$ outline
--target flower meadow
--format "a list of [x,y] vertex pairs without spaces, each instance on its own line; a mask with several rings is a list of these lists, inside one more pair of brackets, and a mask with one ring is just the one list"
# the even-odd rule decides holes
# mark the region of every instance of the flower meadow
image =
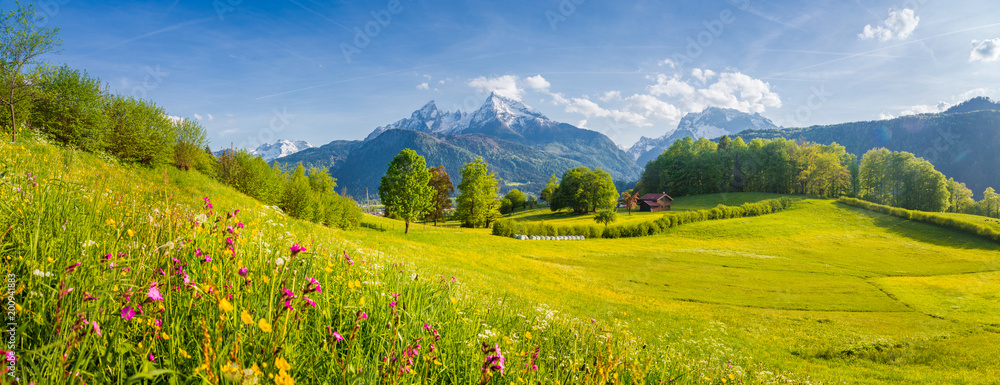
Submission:
[[290,219],[275,208],[262,205],[200,175],[172,168],[145,169],[27,138],[16,144],[0,144],[0,251],[8,279],[16,331],[2,347],[6,360],[1,383],[67,384],[194,383],[225,384],[401,384],[424,383],[479,384],[590,384],[756,383],[780,381],[781,376],[765,376],[729,360],[735,354],[707,354],[692,360],[687,352],[657,343],[648,343],[629,332],[625,321],[574,318],[540,305],[506,297],[502,292],[454,277],[434,274],[432,268],[413,266],[372,246],[338,237],[341,231]]

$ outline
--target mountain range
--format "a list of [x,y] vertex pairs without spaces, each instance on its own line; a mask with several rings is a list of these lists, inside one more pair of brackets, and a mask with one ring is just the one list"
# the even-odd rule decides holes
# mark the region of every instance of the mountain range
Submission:
[[336,141],[320,147],[308,149],[280,158],[282,163],[302,163],[307,166],[328,168],[333,176],[338,179],[338,187],[346,188],[349,195],[356,196],[364,191],[375,191],[390,160],[404,148],[409,148],[424,156],[429,167],[444,165],[456,184],[460,181],[459,170],[477,156],[482,156],[502,180],[502,189],[518,188],[530,192],[540,191],[551,174],[561,175],[567,169],[580,166],[604,169],[617,181],[635,181],[641,171],[632,158],[601,133],[554,121],[519,101],[491,93],[479,109],[471,113],[441,111],[432,100],[406,118],[374,129],[363,141]]
[[[255,149],[248,152],[252,154],[256,155],[268,162],[299,152],[303,150],[316,147],[305,141],[291,141],[283,139],[279,139],[273,143],[266,143],[259,146]],[[215,156],[220,156],[228,150],[228,148],[212,152]]]
[[765,130],[774,130],[782,128],[758,113],[749,114],[732,109],[709,107],[699,113],[689,113],[682,118],[675,130],[669,132],[658,138],[648,138],[644,136],[626,151],[632,157],[638,165],[643,167],[661,154],[676,141],[685,137],[714,139],[726,135],[732,136],[748,129]]

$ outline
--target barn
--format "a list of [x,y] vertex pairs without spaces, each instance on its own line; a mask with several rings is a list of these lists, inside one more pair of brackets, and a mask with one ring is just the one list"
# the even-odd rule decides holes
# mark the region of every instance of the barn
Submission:
[[657,194],[650,193],[645,195],[639,199],[639,212],[646,212],[669,211],[673,198],[665,193]]

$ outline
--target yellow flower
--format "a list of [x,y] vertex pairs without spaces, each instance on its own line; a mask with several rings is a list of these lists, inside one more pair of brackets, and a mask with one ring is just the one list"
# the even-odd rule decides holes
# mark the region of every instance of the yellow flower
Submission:
[[240,317],[243,322],[248,325],[253,325],[254,323],[253,319],[250,315],[247,310],[243,310]]
[[234,308],[232,304],[226,299],[225,298],[221,298],[219,302],[218,307],[221,311],[228,312],[234,310]]
[[275,367],[280,370],[291,370],[291,367],[289,363],[284,358],[280,357],[276,359],[275,363]]
[[168,334],[164,333],[162,333],[162,338],[165,340],[167,340],[171,337]]
[[47,261],[50,263],[54,263],[54,261],[51,257],[47,257]]
[[106,220],[106,224],[113,227],[115,226],[115,222],[114,220],[109,218],[109,219]]
[[179,349],[179,352],[182,357],[188,359],[192,358],[191,357],[184,349]]
[[127,232],[129,236],[129,237],[133,237],[135,234],[135,233],[132,229],[128,229],[130,230],[127,230]]
[[532,338],[532,333],[530,331],[526,331],[528,332],[525,332],[525,338],[529,340],[533,339]]
[[360,301],[359,302],[360,306],[364,306],[365,304],[365,297],[361,297]]
[[266,276],[262,276],[262,281],[266,284],[268,284],[270,281],[269,277],[265,275]]
[[276,385],[294,385],[294,380],[285,370],[281,370],[278,375],[274,378]]
[[265,319],[261,318],[258,322],[258,326],[262,331],[266,333],[270,333],[272,332],[271,325]]

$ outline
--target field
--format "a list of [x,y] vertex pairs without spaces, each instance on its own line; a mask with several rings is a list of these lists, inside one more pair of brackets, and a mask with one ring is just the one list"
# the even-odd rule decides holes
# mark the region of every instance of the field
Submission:
[[[1000,254],[996,243],[946,229],[861,210],[828,200],[802,199],[791,210],[762,217],[703,222],[683,226],[658,236],[617,240],[555,241],[522,241],[490,236],[483,230],[434,229],[419,227],[407,237],[392,231],[362,235],[372,245],[392,245],[389,251],[460,276],[469,276],[510,293],[585,316],[624,318],[644,335],[674,344],[684,343],[683,330],[716,330],[724,344],[775,369],[829,382],[866,383],[993,383],[1000,372],[995,359],[1000,341],[996,300],[1000,288],[995,271],[1000,267]],[[729,194],[676,199],[676,209],[700,209],[720,204],[774,198],[767,194]],[[549,213],[542,209],[518,214],[518,218],[545,220],[549,223],[587,223],[591,217]],[[632,214],[641,218],[653,218],[656,213]]]
[[[31,143],[0,148],[6,182],[28,190],[36,174],[42,177],[31,196],[0,192],[5,221],[30,227],[6,230],[16,243],[3,255],[33,290],[49,290],[56,296],[62,278],[44,277],[47,270],[79,286],[55,299],[22,294],[31,319],[43,329],[65,303],[86,290],[100,298],[97,303],[119,304],[118,284],[143,290],[165,256],[121,260],[134,266],[137,273],[105,276],[97,256],[81,256],[80,244],[93,238],[114,248],[146,254],[142,241],[159,248],[180,235],[224,246],[223,240],[189,234],[189,223],[163,228],[150,210],[185,218],[204,209],[204,198],[209,196],[221,212],[242,209],[248,238],[236,242],[255,281],[278,282],[278,274],[300,281],[299,273],[271,263],[294,242],[309,244],[311,262],[301,260],[303,272],[312,271],[325,286],[319,312],[307,313],[302,325],[350,325],[355,311],[370,309],[371,325],[392,324],[396,313],[385,307],[394,291],[415,302],[402,330],[375,326],[361,344],[386,353],[395,341],[423,334],[422,322],[442,326],[442,349],[455,348],[439,358],[451,374],[433,381],[459,383],[476,382],[481,356],[477,343],[496,340],[509,352],[511,373],[493,382],[518,383],[522,381],[611,383],[610,372],[623,373],[620,383],[640,382],[634,368],[588,369],[576,377],[565,370],[582,364],[577,357],[611,358],[601,354],[603,333],[616,335],[616,347],[634,363],[656,358],[659,370],[670,374],[647,383],[917,383],[986,384],[998,382],[1000,346],[1000,252],[996,243],[932,225],[903,220],[825,200],[800,197],[791,209],[766,216],[691,223],[651,237],[573,241],[523,241],[493,236],[486,230],[416,225],[404,236],[400,222],[366,215],[364,228],[342,232],[288,219],[196,173],[167,168],[151,170],[109,163],[95,156]],[[273,355],[255,353],[274,344],[252,326],[243,328],[235,315],[248,307],[270,315],[277,287],[269,293],[257,284],[253,295],[236,294],[234,315],[227,318],[221,299],[201,308],[197,328],[182,314],[187,302],[168,303],[163,317],[170,343],[205,361],[198,341],[219,339],[217,359],[223,362],[244,344],[237,363],[276,362]],[[190,362],[170,355],[177,349],[150,347],[151,341],[167,341],[144,326],[123,326],[116,306],[110,314],[98,313],[107,338],[128,340],[116,349],[138,358],[104,360],[99,352],[110,341],[87,335],[88,347],[77,347],[77,367],[102,366],[103,372],[77,372],[90,383],[126,383],[121,376],[149,368],[143,357],[153,348],[161,362]],[[534,374],[523,365],[535,343],[525,331],[539,334],[537,313],[567,316],[552,325],[543,348],[551,352],[550,368]],[[303,329],[304,343],[284,346],[298,383],[314,383],[306,376],[338,372],[342,369],[302,364],[313,350],[311,330]],[[720,194],[676,199],[674,210],[696,209],[773,198],[772,194]],[[60,374],[53,343],[28,353],[34,369],[54,384]],[[592,224],[590,216],[554,215],[542,209],[514,214],[517,219]],[[201,274],[217,284],[244,282],[230,267],[229,274],[204,269]],[[340,251],[349,250],[363,271],[344,266]],[[354,358],[357,364],[377,365],[377,352]],[[53,199],[67,195],[79,200],[76,208]],[[38,232],[59,233],[60,222],[68,235],[47,239]],[[455,291],[439,292],[438,283],[455,281]],[[78,272],[62,271],[78,260],[85,262]],[[631,217],[649,219],[661,214],[633,213]],[[218,330],[203,323],[220,317]],[[221,330],[236,326],[235,340]],[[480,324],[495,332],[507,337],[491,337]],[[71,328],[72,317],[55,322]],[[574,340],[573,332],[589,337]],[[417,382],[405,376],[399,383]]]

